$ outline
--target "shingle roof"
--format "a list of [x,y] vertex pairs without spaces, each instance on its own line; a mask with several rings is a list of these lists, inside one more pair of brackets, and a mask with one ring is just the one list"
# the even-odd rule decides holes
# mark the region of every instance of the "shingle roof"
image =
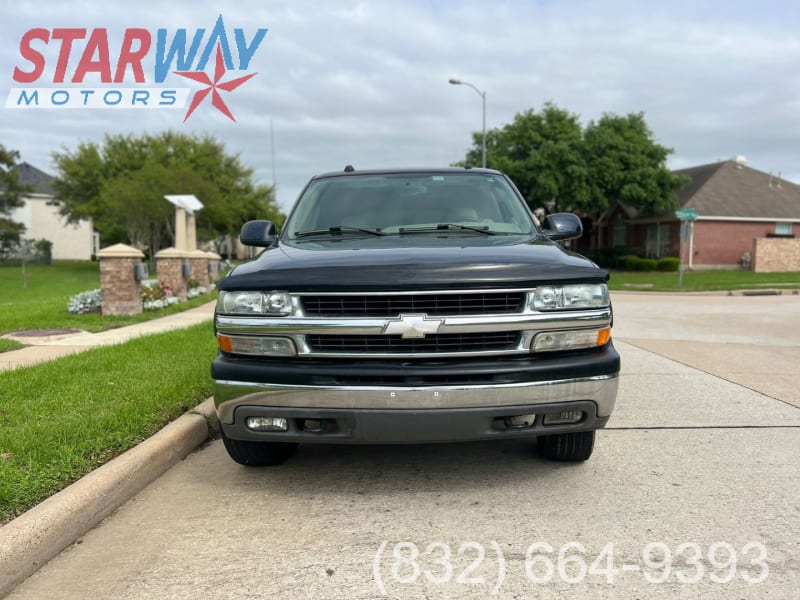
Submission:
[[677,191],[678,200],[682,208],[694,207],[700,216],[716,217],[786,219],[800,220],[800,186],[739,163],[730,160],[722,162],[678,170],[675,174],[691,176],[692,180]]
[[23,184],[32,185],[35,193],[54,195],[53,183],[56,178],[25,162],[18,164],[19,176],[19,182]]

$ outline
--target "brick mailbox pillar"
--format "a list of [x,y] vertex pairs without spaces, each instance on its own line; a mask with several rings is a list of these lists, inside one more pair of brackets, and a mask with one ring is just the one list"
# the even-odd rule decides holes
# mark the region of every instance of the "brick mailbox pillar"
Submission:
[[182,301],[186,300],[187,286],[187,281],[193,276],[187,272],[192,266],[188,259],[188,253],[172,247],[160,251],[155,254],[157,272],[157,276],[159,283],[169,285],[172,289],[174,294]]
[[207,269],[208,273],[209,285],[216,282],[222,277],[221,268],[221,256],[213,252],[205,252],[208,260],[208,265]]
[[140,280],[144,274],[142,261],[144,254],[135,248],[122,244],[117,244],[103,249],[98,252],[98,257],[100,264],[100,277],[102,306],[101,311],[102,315],[130,316],[142,313],[141,285]]
[[193,250],[187,254],[187,261],[191,264],[192,268],[191,278],[198,282],[199,285],[208,289],[210,284],[209,277],[209,268],[208,270],[209,259],[207,253],[201,250]]

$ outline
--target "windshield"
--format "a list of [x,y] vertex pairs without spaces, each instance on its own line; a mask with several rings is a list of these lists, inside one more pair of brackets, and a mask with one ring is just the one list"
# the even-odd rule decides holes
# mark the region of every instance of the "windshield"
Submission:
[[533,226],[526,208],[505,179],[497,175],[482,173],[455,173],[433,174],[371,174],[324,178],[311,183],[302,196],[284,229],[291,240],[322,235],[384,235],[434,232],[463,235],[500,234],[531,234]]

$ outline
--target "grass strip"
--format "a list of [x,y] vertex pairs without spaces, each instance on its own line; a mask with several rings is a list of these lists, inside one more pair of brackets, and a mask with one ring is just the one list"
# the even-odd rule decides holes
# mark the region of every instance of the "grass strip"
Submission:
[[8,339],[0,338],[0,353],[20,349],[26,346],[14,340]]
[[204,323],[186,329],[139,338],[117,346],[99,348],[38,365],[0,373],[0,523],[6,522],[118,455],[144,440],[184,412],[212,394],[209,365],[217,349],[210,323]]
[[183,311],[216,299],[216,293],[204,295],[160,310],[144,312],[134,316],[103,316],[98,313],[74,315],[67,312],[67,304],[70,297],[80,292],[99,288],[99,262],[73,262],[66,261],[45,265],[26,265],[27,289],[23,289],[21,266],[0,265],[0,334],[29,329],[50,329],[71,328],[94,332],[102,331],[122,326],[138,323]]
[[642,272],[612,271],[609,286],[610,290],[647,291],[717,291],[751,289],[765,289],[772,286],[778,289],[800,289],[800,272],[774,273],[756,273],[749,271],[737,271],[716,270],[712,271],[693,271],[684,273],[682,289],[678,287],[678,272]]

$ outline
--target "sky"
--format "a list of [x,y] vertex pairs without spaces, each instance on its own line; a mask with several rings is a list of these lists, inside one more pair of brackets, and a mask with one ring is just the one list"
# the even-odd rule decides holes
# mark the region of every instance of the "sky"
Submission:
[[[482,101],[475,89],[447,84],[450,77],[469,82],[486,93],[486,128],[500,127],[527,109],[539,110],[548,101],[578,115],[584,124],[607,113],[643,112],[656,140],[674,150],[667,165],[675,169],[744,156],[753,167],[800,183],[800,6],[796,2],[557,0],[503,2],[426,0],[398,1],[185,1],[0,0],[0,144],[20,152],[22,160],[55,175],[51,154],[111,134],[174,132],[213,135],[254,171],[257,183],[276,184],[278,204],[288,210],[311,175],[353,165],[358,168],[445,166],[464,158],[473,133],[481,130]],[[186,120],[185,109],[16,109],[4,107],[11,87],[42,87],[64,89],[144,87],[191,88],[189,97],[204,86],[170,73],[162,83],[155,83],[156,31],[164,28],[170,41],[178,29],[186,29],[190,39],[197,29],[205,28],[204,42],[221,14],[232,47],[233,67],[220,81],[257,73],[231,92],[220,92],[236,122],[215,109],[209,95]],[[41,77],[31,84],[13,81],[14,68],[30,72],[34,66],[21,55],[20,40],[31,28],[106,28],[113,74],[126,27],[150,30],[154,45],[142,61],[146,83],[137,85],[129,68],[122,83],[102,84],[97,73],[89,73],[82,84],[52,82],[61,42],[32,42],[46,61]],[[246,68],[240,71],[233,30],[240,27],[248,44],[260,27],[268,30]],[[65,73],[68,83],[87,44],[85,39],[74,42]],[[213,77],[213,59],[203,70]]]

